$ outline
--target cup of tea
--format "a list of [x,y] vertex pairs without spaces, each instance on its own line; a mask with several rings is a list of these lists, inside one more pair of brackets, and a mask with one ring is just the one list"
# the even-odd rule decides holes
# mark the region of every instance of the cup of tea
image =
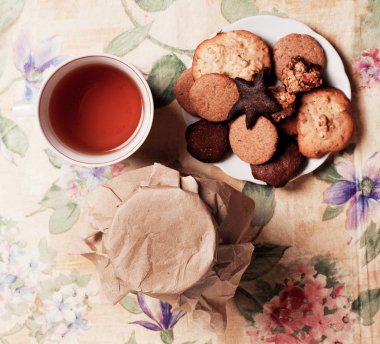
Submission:
[[43,84],[37,104],[38,114],[38,122],[43,134],[51,148],[60,156],[74,164],[92,167],[108,165],[122,160],[133,154],[143,143],[147,137],[152,125],[154,109],[152,94],[148,85],[142,74],[133,66],[123,60],[113,56],[104,54],[97,54],[78,57],[65,62],[57,68],[54,72]]

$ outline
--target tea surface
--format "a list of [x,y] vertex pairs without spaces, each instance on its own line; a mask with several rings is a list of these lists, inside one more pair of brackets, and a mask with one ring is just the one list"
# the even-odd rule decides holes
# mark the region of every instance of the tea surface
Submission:
[[128,140],[134,133],[139,123],[142,110],[142,102],[141,95],[134,81],[126,74],[115,67],[103,64],[91,64],[71,71],[59,81],[52,93],[49,105],[49,115],[53,129],[64,144],[78,151],[90,154],[98,154],[113,150]]

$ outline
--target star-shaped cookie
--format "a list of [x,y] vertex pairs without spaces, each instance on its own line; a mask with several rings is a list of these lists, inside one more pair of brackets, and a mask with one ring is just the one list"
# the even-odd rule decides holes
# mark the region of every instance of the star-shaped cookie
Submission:
[[257,119],[260,115],[268,115],[282,110],[281,106],[276,100],[272,98],[265,85],[265,80],[269,72],[269,68],[264,68],[256,75],[254,81],[252,82],[239,78],[235,78],[235,80],[240,96],[238,101],[234,105],[229,112],[228,119],[232,119],[242,114],[246,114],[246,125],[247,129],[251,128],[255,123]]

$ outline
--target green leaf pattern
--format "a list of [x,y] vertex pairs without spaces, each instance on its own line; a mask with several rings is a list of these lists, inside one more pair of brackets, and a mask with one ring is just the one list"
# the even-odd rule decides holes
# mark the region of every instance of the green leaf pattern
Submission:
[[275,202],[275,193],[273,188],[269,186],[264,185],[260,185],[248,182],[244,185],[243,192],[244,194],[252,199],[255,203],[255,208],[252,222],[252,226],[265,226],[271,219],[274,213],[276,203]]
[[165,10],[175,2],[177,0],[159,0],[161,1],[153,0],[135,0],[138,6],[145,11],[150,12],[164,11]]
[[113,54],[117,56],[123,56],[134,49],[139,46],[139,45],[147,36],[150,30],[152,24],[147,24],[149,25],[135,27],[132,29],[124,32],[115,37],[107,46],[105,49],[105,53]]
[[22,12],[23,9],[25,4],[25,0],[0,0],[0,32],[7,29],[8,28],[16,21]]
[[155,106],[159,107],[164,106],[170,103],[174,98],[174,86],[177,79],[187,67],[184,64],[177,56],[173,55],[167,55],[162,57],[157,61],[153,65],[151,72],[150,72],[147,80],[152,92],[154,99]]
[[9,161],[14,162],[15,155],[22,157],[24,157],[28,148],[28,140],[26,135],[17,124],[8,118],[0,115],[0,149],[4,157]]
[[351,310],[359,315],[362,321],[362,325],[369,326],[374,323],[373,317],[376,315],[380,308],[380,288],[377,289],[374,289],[365,291],[360,293],[358,297],[352,304]]
[[360,246],[361,248],[365,248],[365,252],[362,264],[364,266],[374,260],[380,253],[380,226],[376,226],[376,224],[372,222],[371,222],[366,231],[362,237],[360,241]]

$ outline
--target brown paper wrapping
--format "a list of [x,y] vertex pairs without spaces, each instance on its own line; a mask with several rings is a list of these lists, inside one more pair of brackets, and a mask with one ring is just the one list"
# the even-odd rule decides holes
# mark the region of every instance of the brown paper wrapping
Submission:
[[107,296],[113,303],[117,303],[130,291],[140,291],[170,303],[176,308],[191,312],[193,318],[204,326],[216,331],[224,330],[226,323],[226,304],[233,296],[243,273],[250,262],[253,250],[253,244],[241,241],[249,227],[254,207],[253,201],[224,183],[208,179],[189,176],[181,176],[179,172],[159,164],[151,166],[125,173],[99,186],[89,193],[81,215],[79,239],[74,244],[73,253],[81,254],[93,262],[96,266],[104,290]]

